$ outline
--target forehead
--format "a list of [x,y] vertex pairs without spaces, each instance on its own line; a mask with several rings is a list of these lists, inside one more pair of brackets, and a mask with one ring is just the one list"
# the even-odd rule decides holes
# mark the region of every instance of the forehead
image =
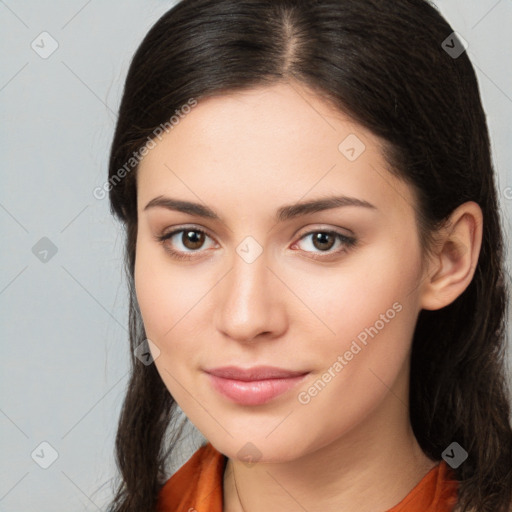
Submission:
[[[193,108],[189,114],[182,116],[178,124],[171,129],[175,134],[176,143],[194,143],[203,146],[208,144],[225,149],[229,145],[234,152],[239,147],[247,148],[259,145],[263,140],[270,144],[265,148],[259,147],[261,153],[267,153],[277,145],[283,145],[287,151],[293,148],[293,153],[300,154],[306,139],[309,147],[320,144],[325,149],[330,142],[337,153],[336,139],[357,132],[363,137],[368,138],[372,135],[348,116],[299,83],[281,83],[271,86],[261,86],[245,90],[235,91],[200,99],[197,106]],[[224,144],[220,145],[218,139],[223,139]]]
[[382,141],[317,95],[297,83],[260,87],[202,99],[167,132],[156,142],[156,146],[143,158],[138,170],[138,195],[141,203],[151,200],[155,195],[168,193],[175,196],[178,191],[194,201],[200,196],[225,198],[231,196],[238,198],[238,203],[281,203],[338,192],[368,200],[375,204],[403,201],[412,205],[413,199],[408,186],[389,172],[382,151]]

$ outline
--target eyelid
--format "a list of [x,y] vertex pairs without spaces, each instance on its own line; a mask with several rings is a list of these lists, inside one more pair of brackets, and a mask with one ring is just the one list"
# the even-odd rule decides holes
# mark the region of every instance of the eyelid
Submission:
[[[306,235],[318,232],[323,232],[334,233],[350,239],[351,238],[355,238],[355,234],[350,230],[346,228],[342,228],[325,225],[316,226],[304,228],[304,231],[300,230],[298,232],[295,236],[299,238],[303,238]],[[345,233],[341,230],[348,231]]]
[[[304,231],[300,230],[293,237],[303,238],[306,235],[318,232],[329,232],[341,235],[347,238],[353,238],[354,234],[352,231],[346,228],[336,228],[325,225],[321,225],[319,226],[304,228]],[[173,226],[171,230],[167,232],[163,231],[161,235],[158,236],[158,238],[165,236],[166,237],[176,234],[176,233],[187,229],[204,233],[215,241],[215,237],[210,233],[208,229],[201,226],[190,224],[181,225]],[[344,229],[349,233],[343,233],[340,229]]]
[[157,237],[169,237],[179,232],[188,230],[193,231],[201,232],[213,239],[215,239],[215,237],[211,235],[208,229],[195,225],[186,224],[182,225],[173,226],[169,231],[163,230],[162,233]]

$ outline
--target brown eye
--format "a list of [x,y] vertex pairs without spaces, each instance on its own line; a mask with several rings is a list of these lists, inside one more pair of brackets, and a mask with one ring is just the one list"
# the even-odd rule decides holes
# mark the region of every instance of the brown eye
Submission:
[[203,245],[205,238],[205,233],[193,230],[183,230],[182,239],[183,246],[191,250],[199,249]]
[[323,232],[319,232],[314,234],[312,241],[315,248],[323,251],[328,250],[332,248],[336,240],[335,236],[331,233]]
[[187,227],[185,228],[177,229],[169,233],[156,236],[157,241],[161,243],[166,251],[175,259],[184,260],[190,259],[206,252],[207,247],[203,247],[207,244],[207,239],[210,239],[211,246],[215,245],[209,234],[198,228]]
[[313,259],[327,258],[346,253],[356,244],[356,239],[345,235],[336,231],[330,231],[319,230],[315,231],[311,231],[302,236],[296,245],[304,252],[309,253]]

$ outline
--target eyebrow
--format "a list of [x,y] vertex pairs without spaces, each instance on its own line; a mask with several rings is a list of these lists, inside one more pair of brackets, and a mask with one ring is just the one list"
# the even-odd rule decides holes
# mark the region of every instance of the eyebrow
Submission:
[[[352,197],[344,196],[332,196],[309,201],[280,207],[276,212],[275,217],[276,221],[281,222],[304,215],[341,207],[350,206],[355,206],[378,210],[375,206],[367,201]],[[201,204],[172,198],[163,196],[158,196],[150,201],[144,208],[145,211],[151,208],[160,207],[168,209],[215,220],[221,220],[218,214],[210,208]]]

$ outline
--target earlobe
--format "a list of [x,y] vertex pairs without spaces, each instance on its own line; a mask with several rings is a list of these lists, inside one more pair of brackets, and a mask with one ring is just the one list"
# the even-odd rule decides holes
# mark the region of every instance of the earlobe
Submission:
[[471,201],[461,205],[452,213],[446,226],[437,234],[438,242],[435,253],[431,258],[424,281],[420,301],[421,309],[434,310],[441,309],[456,300],[468,286],[473,278],[478,260],[482,240],[483,218],[481,209],[477,203]]

